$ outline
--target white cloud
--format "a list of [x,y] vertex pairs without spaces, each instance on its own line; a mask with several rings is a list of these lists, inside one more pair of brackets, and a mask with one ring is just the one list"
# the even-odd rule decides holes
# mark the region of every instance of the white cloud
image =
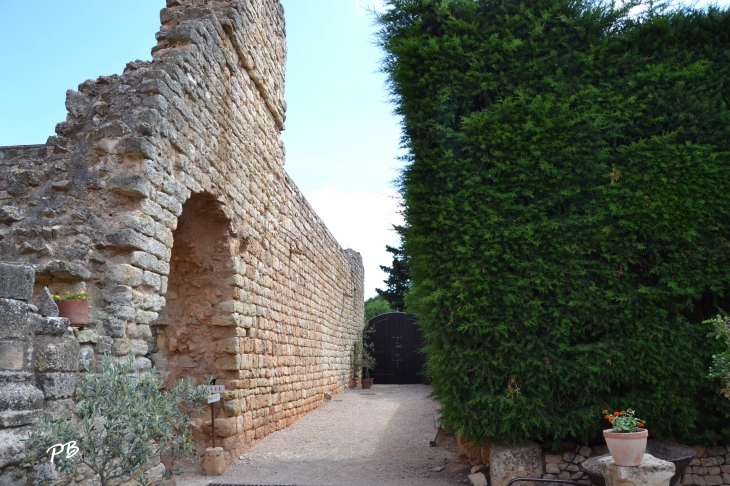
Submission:
[[393,256],[384,249],[386,245],[399,246],[399,236],[392,230],[392,226],[403,224],[403,217],[399,214],[400,206],[400,195],[393,189],[387,189],[374,193],[362,190],[350,192],[342,192],[333,185],[323,189],[310,192],[304,195],[343,248],[352,248],[362,255],[365,272],[365,298],[376,296],[375,287],[384,288],[383,280],[388,276],[378,268],[382,265],[390,266]]
[[369,14],[370,11],[374,10],[378,13],[384,13],[386,9],[384,0],[354,0],[356,10],[359,15],[364,15]]

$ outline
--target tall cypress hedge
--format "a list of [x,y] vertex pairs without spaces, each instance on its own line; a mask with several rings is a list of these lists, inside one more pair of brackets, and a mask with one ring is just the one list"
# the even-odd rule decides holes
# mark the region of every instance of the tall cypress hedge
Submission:
[[590,0],[389,0],[389,9],[379,17],[379,40],[397,112],[402,115],[407,164],[400,181],[405,203],[404,249],[411,267],[412,283],[406,298],[408,310],[417,313],[424,332],[435,394],[442,406],[444,422],[470,439],[538,440],[549,444],[571,437],[586,441],[596,440],[605,426],[601,410],[634,408],[653,434],[695,444],[730,438],[730,402],[718,393],[719,383],[707,378],[712,354],[718,350],[703,320],[730,306],[730,17],[728,9],[651,11],[637,17]]

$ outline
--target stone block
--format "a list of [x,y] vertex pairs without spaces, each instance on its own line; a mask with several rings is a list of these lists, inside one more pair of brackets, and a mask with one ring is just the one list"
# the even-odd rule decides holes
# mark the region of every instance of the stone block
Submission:
[[58,399],[73,397],[78,378],[78,373],[55,373],[39,373],[37,376],[37,382],[40,389],[44,393],[46,399]]
[[125,305],[113,304],[106,307],[103,311],[112,316],[123,321],[127,321],[134,320],[136,317],[137,309],[131,305]]
[[144,357],[136,357],[133,364],[134,369],[139,370],[148,370],[152,368],[152,363],[148,358]]
[[66,93],[66,101],[65,105],[67,110],[72,117],[78,117],[84,115],[90,107],[91,100],[88,95],[69,89]]
[[116,304],[123,305],[128,303],[132,300],[133,292],[133,288],[127,285],[110,285],[108,289],[104,291],[103,296],[104,300],[105,300],[111,304]]
[[8,467],[1,470],[0,473],[0,486],[8,486],[23,485],[27,484],[27,474],[26,469],[19,467]]
[[10,465],[19,465],[25,456],[26,442],[23,441],[28,439],[28,427],[15,427],[17,428],[0,429],[0,470]]
[[111,349],[112,354],[116,356],[127,356],[130,352],[130,341],[126,338],[114,338],[112,342]]
[[141,285],[143,281],[143,271],[129,264],[119,264],[115,265],[110,265],[106,272],[106,277],[113,282],[122,284],[127,286],[134,287]]
[[707,454],[710,456],[724,456],[725,454],[725,450],[724,446],[710,446],[706,448]]
[[91,272],[85,267],[79,264],[63,260],[54,260],[37,268],[35,273],[39,276],[43,276],[52,277],[61,281],[76,282],[89,280],[91,277]]
[[127,328],[126,335],[131,339],[149,339],[152,335],[149,325],[140,324],[134,323],[128,323]]
[[478,473],[471,474],[467,477],[470,481],[472,486],[488,486],[487,480],[485,475],[481,472],[476,472]]
[[138,198],[144,198],[149,197],[152,187],[150,183],[142,176],[138,174],[120,174],[110,178],[106,188],[113,192],[127,196]]
[[126,322],[119,319],[111,318],[104,321],[104,328],[109,337],[116,338],[120,338],[125,336],[125,331],[127,326]]
[[235,337],[231,337],[231,338],[219,340],[217,344],[217,353],[239,354],[239,338]]
[[87,344],[91,343],[94,344],[98,342],[99,335],[95,329],[84,329],[82,330],[75,331],[76,338],[80,344]]
[[113,340],[110,336],[100,336],[96,348],[96,352],[99,354],[107,354],[111,353],[111,347]]
[[715,466],[719,466],[722,462],[721,462],[717,459],[721,459],[724,463],[724,458],[714,457],[703,457],[705,458],[701,458],[701,465],[707,467]]
[[4,340],[0,342],[0,370],[5,370],[20,371],[24,369],[24,361],[26,348],[29,346],[27,342],[16,340]]
[[136,339],[130,341],[130,352],[136,356],[143,356],[147,354],[148,350],[148,344],[146,340],[140,340]]
[[160,206],[166,209],[171,213],[176,216],[180,216],[182,212],[182,206],[180,202],[176,199],[165,194],[161,192],[156,192],[154,199]]
[[506,486],[510,480],[516,477],[530,477],[539,478],[543,475],[542,458],[542,452],[538,444],[531,442],[525,442],[514,445],[504,444],[493,444],[490,456],[490,484],[493,486]]
[[563,461],[560,455],[550,454],[546,454],[545,457],[545,462],[548,464],[559,464]]
[[22,220],[25,218],[25,214],[23,210],[19,208],[12,206],[0,206],[0,224],[11,224]]
[[36,330],[36,335],[52,335],[59,336],[65,334],[70,326],[70,321],[68,318],[60,317],[43,317],[40,319],[41,325]]
[[246,412],[247,408],[245,399],[234,399],[232,400],[227,400],[223,402],[223,407],[225,412],[228,417],[234,417],[239,416]]
[[218,447],[214,448],[206,448],[203,464],[203,468],[205,476],[220,476],[225,472],[226,466],[223,449],[222,447]]
[[42,408],[44,398],[43,393],[30,383],[24,382],[7,382],[0,384],[0,411],[12,410],[16,411],[27,410],[36,410]]
[[96,367],[96,358],[93,346],[89,345],[81,345],[79,353],[79,369],[85,369],[94,370]]
[[[215,428],[217,437],[226,438],[237,434],[237,421],[235,417],[230,418],[224,418],[226,419],[219,418],[215,419]],[[210,430],[210,422],[207,422],[208,430]]]
[[75,412],[76,408],[72,399],[63,399],[61,400],[51,400],[47,401],[43,410],[46,415],[53,421],[64,420],[71,418]]
[[36,371],[78,371],[79,367],[80,351],[79,343],[70,332],[61,337],[39,336],[35,349],[33,360],[33,365]]
[[144,270],[142,284],[151,287],[155,290],[159,291],[161,283],[159,274]]
[[35,279],[35,271],[33,266],[20,264],[0,263],[0,298],[14,299],[28,301],[32,298]]
[[148,253],[140,251],[136,251],[131,254],[130,263],[144,270],[147,270],[162,275],[169,275],[169,264],[165,262],[158,260],[158,258]]
[[148,325],[153,322],[157,319],[159,315],[157,312],[153,312],[137,309],[135,315],[135,319],[136,323],[143,325]]
[[[0,412],[0,428],[16,427],[29,424],[42,413],[42,409],[36,410],[13,411],[11,410]],[[0,481],[0,486],[3,484]]]
[[108,246],[117,248],[138,250],[149,253],[157,257],[167,261],[168,257],[168,250],[165,245],[149,237],[144,236],[133,229],[125,228],[110,233],[105,236]]
[[597,465],[599,470],[605,478],[606,486],[669,486],[669,483],[675,472],[675,467],[673,463],[661,460],[652,456],[649,454],[645,454],[640,465],[636,467],[630,467],[616,466],[611,456],[599,459]]
[[115,152],[120,155],[139,157],[147,159],[155,159],[157,154],[156,148],[150,141],[143,137],[127,137],[118,142],[115,148]]
[[5,339],[10,338],[21,339],[30,338],[40,324],[41,317],[33,314],[30,305],[24,302],[12,299],[6,299],[0,298],[0,339]]
[[97,140],[103,138],[120,138],[125,135],[131,133],[130,127],[123,122],[119,120],[114,120],[114,121],[100,125],[99,127],[95,132],[93,138]]
[[38,311],[42,316],[49,317],[58,317],[59,313],[59,309],[50,292],[47,286],[44,286],[41,294],[38,306]]

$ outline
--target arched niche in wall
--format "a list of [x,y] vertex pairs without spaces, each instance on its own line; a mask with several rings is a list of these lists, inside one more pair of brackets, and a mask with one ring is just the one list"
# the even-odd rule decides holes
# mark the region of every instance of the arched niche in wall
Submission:
[[155,364],[171,383],[182,377],[192,376],[199,383],[209,375],[217,379],[234,377],[230,366],[225,366],[225,353],[220,353],[220,346],[235,339],[236,330],[232,306],[237,296],[231,282],[232,273],[230,267],[233,247],[239,243],[229,235],[229,222],[220,204],[210,193],[195,193],[185,203],[174,234],[166,301],[165,317],[155,329],[157,349]]

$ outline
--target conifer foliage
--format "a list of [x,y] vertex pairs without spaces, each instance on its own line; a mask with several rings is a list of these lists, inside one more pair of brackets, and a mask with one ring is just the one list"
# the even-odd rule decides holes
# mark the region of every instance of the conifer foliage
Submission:
[[379,16],[379,39],[397,113],[401,114],[408,161],[400,182],[405,204],[404,253],[412,274],[406,309],[417,314],[424,332],[435,394],[443,406],[444,422],[471,440],[490,439],[557,441],[570,437],[586,441],[600,438],[603,410],[635,409],[658,437],[671,436],[691,444],[730,437],[730,407],[707,374],[718,342],[707,337],[711,329],[701,322],[729,306],[730,260],[730,13],[726,10],[650,9],[638,17],[604,3],[585,0],[389,0],[389,8]]

